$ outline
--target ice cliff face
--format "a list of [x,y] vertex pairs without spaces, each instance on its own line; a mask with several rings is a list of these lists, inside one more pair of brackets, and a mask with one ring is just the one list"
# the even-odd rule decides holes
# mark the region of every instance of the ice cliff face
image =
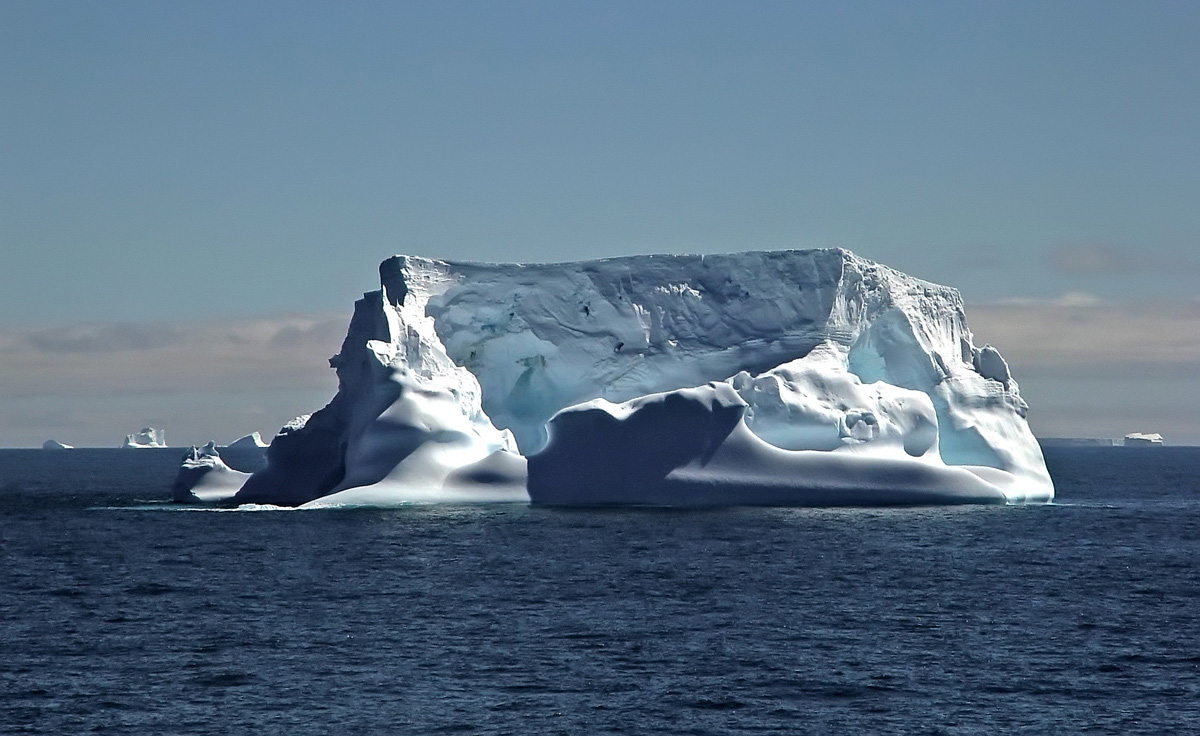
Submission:
[[335,504],[371,504],[442,500],[525,500],[523,460],[510,433],[497,430],[480,408],[480,386],[472,374],[448,358],[429,318],[419,299],[390,298],[386,287],[358,300],[341,352],[329,360],[339,379],[339,391],[329,405],[310,416],[300,417],[282,429],[266,451],[267,467],[253,475],[237,494],[236,501],[298,505],[319,500]]
[[[241,488],[237,500],[279,503],[421,500],[447,493],[487,499],[524,492],[522,455],[531,457],[529,489],[547,489],[592,463],[604,464],[605,432],[623,431],[621,422],[549,420],[563,410],[605,413],[613,417],[651,416],[659,436],[687,431],[695,396],[685,390],[708,385],[719,394],[722,418],[738,417],[726,434],[695,441],[756,448],[747,457],[771,454],[776,486],[803,487],[806,468],[820,475],[870,459],[887,458],[892,467],[918,468],[916,484],[982,488],[992,500],[1045,501],[1054,494],[1041,453],[1024,420],[1027,408],[1003,358],[991,346],[974,347],[957,291],[915,279],[840,249],[701,256],[646,256],[567,264],[470,264],[396,255],[380,264],[381,289],[359,300],[342,350],[331,361],[339,375],[339,392],[325,409],[284,429],[268,449],[268,465]],[[675,492],[687,499],[686,486],[714,482],[702,454],[674,460]],[[719,473],[726,490],[716,501],[737,503],[737,468],[730,448]],[[660,464],[652,446],[625,447],[622,462]],[[683,390],[679,397],[620,407],[621,402]],[[658,502],[652,490],[631,488],[628,502]],[[587,502],[579,499],[534,495],[534,501]],[[855,487],[887,489],[887,480]],[[786,492],[760,502],[786,503]]]

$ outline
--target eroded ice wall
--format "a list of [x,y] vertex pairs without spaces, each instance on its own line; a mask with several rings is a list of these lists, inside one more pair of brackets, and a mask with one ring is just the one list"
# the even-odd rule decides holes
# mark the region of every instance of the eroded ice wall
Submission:
[[520,482],[508,429],[523,455],[535,454],[547,444],[547,421],[562,409],[598,398],[613,403],[725,381],[745,404],[743,426],[755,439],[784,452],[816,451],[894,456],[896,462],[947,462],[991,483],[1012,501],[1049,499],[1053,491],[1037,444],[1024,421],[1027,407],[999,352],[974,346],[957,291],[910,277],[839,249],[698,256],[644,256],[565,264],[472,264],[396,255],[380,264],[381,289],[359,301],[345,342],[334,363],[340,388],[330,405],[277,436],[268,453],[268,468],[252,477],[237,498],[267,501],[287,490],[289,504],[349,493],[355,498],[379,497],[357,489],[449,487],[464,478],[502,477],[509,485]]
[[958,291],[917,279],[839,249],[696,256],[642,256],[569,264],[458,264],[397,255],[381,264],[381,280],[394,300],[412,291],[423,302],[449,357],[476,375],[482,390],[482,408],[497,426],[511,428],[526,455],[544,446],[546,421],[559,409],[597,397],[618,403],[651,393],[701,385],[743,372],[753,376],[807,355],[817,344],[833,345],[845,370],[867,384],[877,382],[928,394],[936,412],[941,457],[950,464],[991,467],[1025,476],[1036,497],[1051,487],[1038,446],[1024,419],[1028,408],[1000,355],[990,346],[974,347]]

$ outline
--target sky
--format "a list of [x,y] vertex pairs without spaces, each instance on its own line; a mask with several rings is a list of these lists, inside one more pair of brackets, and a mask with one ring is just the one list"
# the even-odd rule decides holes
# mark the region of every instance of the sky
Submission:
[[377,264],[395,252],[462,260],[560,261],[654,252],[712,253],[769,248],[839,247],[962,291],[977,343],[991,342],[1008,358],[1041,436],[1119,436],[1131,431],[1161,431],[1171,443],[1200,444],[1200,48],[1200,4],[1192,2],[457,2],[0,2],[0,446],[36,446],[49,437],[80,446],[111,446],[143,426],[165,426],[170,444],[225,442],[255,429],[270,436],[288,419],[321,407],[337,388],[325,359],[337,351],[356,297],[377,286]]

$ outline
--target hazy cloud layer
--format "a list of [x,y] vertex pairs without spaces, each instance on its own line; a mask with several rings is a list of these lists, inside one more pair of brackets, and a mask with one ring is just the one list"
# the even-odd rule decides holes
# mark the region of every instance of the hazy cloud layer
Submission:
[[111,324],[56,327],[32,330],[19,335],[27,346],[44,353],[93,353],[151,349],[165,347],[179,343],[187,336],[177,325],[159,324],[144,325],[136,324]]
[[1079,275],[1126,275],[1138,273],[1200,273],[1200,260],[1189,253],[1178,250],[1158,250],[1141,247],[1135,248],[1099,243],[1071,243],[1055,245],[1047,253],[1048,266],[1061,273]]
[[1200,372],[1200,300],[1181,300],[1135,303],[1108,303],[1079,291],[1051,300],[1018,299],[968,306],[968,319],[978,342],[991,342],[999,348],[1014,366],[1018,377],[1048,370],[1056,372],[1067,371],[1084,376],[1109,376],[1132,377]]
[[978,343],[989,342],[997,346],[1007,358],[1031,408],[1030,424],[1040,436],[1118,437],[1132,431],[1159,431],[1174,443],[1200,444],[1195,418],[1200,415],[1200,299],[1133,303],[1105,302],[1083,293],[1070,293],[1053,300],[1019,299],[967,306],[967,315]]
[[[0,330],[0,446],[34,446],[51,437],[77,445],[113,446],[125,434],[146,425],[165,426],[171,445],[228,439],[256,429],[268,436],[294,416],[321,408],[336,391],[336,377],[325,360],[339,350],[349,318],[346,314],[284,315],[227,322],[164,323],[147,325],[101,324],[19,330]],[[1036,432],[1045,435],[1113,436],[1140,429],[1163,431],[1173,441],[1198,442],[1193,418],[1200,414],[1200,299],[1134,303],[1106,302],[1084,292],[1071,292],[1053,300],[1017,299],[967,305],[967,314],[978,344],[991,343],[1003,352],[1033,409],[1029,418]]]
[[0,329],[0,360],[6,368],[0,373],[0,397],[15,396],[166,391],[185,388],[243,390],[250,388],[273,388],[280,384],[327,385],[331,374],[325,359],[338,351],[349,319],[344,315],[291,315],[238,321],[140,325],[128,324],[89,324],[27,330]]
[[349,320],[346,314],[283,315],[238,321],[147,324],[88,324],[36,329],[0,329],[0,446],[30,446],[54,436],[72,444],[107,446],[144,425],[166,426],[170,444],[232,439],[227,435],[257,430],[270,435],[292,417],[320,408],[336,391],[336,377],[325,360],[339,350]]

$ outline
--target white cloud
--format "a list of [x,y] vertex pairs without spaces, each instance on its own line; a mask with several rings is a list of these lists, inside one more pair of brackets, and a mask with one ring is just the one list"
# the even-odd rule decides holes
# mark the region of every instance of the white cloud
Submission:
[[997,345],[1019,373],[1046,369],[1069,370],[1088,375],[1132,374],[1139,372],[1157,373],[1200,370],[1200,300],[1106,302],[1084,293],[1072,292],[1054,299],[1039,300],[1027,299],[1001,301],[967,306],[968,320],[978,340]]
[[1030,422],[1035,432],[1043,436],[1117,437],[1131,431],[1161,431],[1170,442],[1200,444],[1200,330],[1200,299],[1108,303],[1086,294],[1070,293],[1051,300],[1015,299],[967,306],[967,316],[978,343],[991,342],[1003,352],[1031,407]]
[[[97,324],[31,329],[0,329],[0,446],[36,446],[51,436],[76,445],[113,446],[125,434],[146,425],[165,426],[172,444],[227,440],[254,429],[269,435],[294,416],[321,408],[336,391],[336,378],[325,359],[338,351],[350,316],[346,314],[308,314],[239,320],[139,325]],[[1200,300],[1109,302],[1079,291],[1049,299],[1013,299],[968,305],[967,314],[978,343],[988,342],[998,347],[1009,361],[1032,408],[1031,423],[1039,433],[1102,436],[1142,429],[1167,432],[1168,439],[1200,442],[1200,429],[1193,418],[1200,413]]]
[[1047,263],[1055,270],[1061,273],[1084,275],[1107,275],[1122,276],[1134,273],[1172,273],[1200,271],[1200,263],[1189,253],[1176,249],[1170,249],[1122,246],[1114,244],[1078,242],[1058,244],[1047,251]]
[[337,352],[349,318],[344,315],[287,315],[235,321],[147,324],[88,324],[21,330],[0,330],[0,357],[6,369],[0,374],[0,397],[48,394],[85,394],[95,392],[141,393],[193,389],[245,390],[254,387],[271,388],[280,384],[309,386],[327,384],[331,372],[323,359]]

